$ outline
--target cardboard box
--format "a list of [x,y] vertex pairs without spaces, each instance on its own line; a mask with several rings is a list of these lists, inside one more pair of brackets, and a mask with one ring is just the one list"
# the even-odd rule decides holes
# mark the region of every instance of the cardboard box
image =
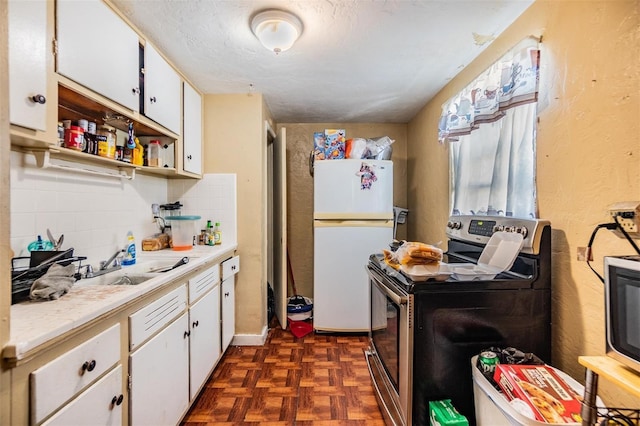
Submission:
[[468,426],[469,424],[465,416],[461,415],[452,405],[450,400],[443,400],[439,401],[429,401],[429,410],[430,426]]
[[327,159],[344,159],[346,150],[345,146],[346,136],[346,130],[342,129],[325,129],[326,144],[325,157]]
[[536,420],[549,423],[581,423],[580,411],[581,407],[580,397],[556,373],[553,369],[545,365],[518,365],[498,364],[494,375],[494,379],[501,389],[508,400],[521,399],[531,408]]
[[326,143],[326,138],[324,132],[314,132],[314,160],[324,160],[327,146]]

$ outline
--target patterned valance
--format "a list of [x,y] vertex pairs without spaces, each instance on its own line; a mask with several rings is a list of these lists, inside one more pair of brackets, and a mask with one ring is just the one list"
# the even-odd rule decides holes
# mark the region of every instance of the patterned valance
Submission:
[[504,116],[504,111],[515,106],[537,101],[539,80],[539,54],[538,39],[532,38],[527,38],[520,43],[484,72],[458,94],[443,104],[443,112],[439,122],[439,142],[456,141],[458,136],[468,134],[480,124],[492,122],[498,120]]

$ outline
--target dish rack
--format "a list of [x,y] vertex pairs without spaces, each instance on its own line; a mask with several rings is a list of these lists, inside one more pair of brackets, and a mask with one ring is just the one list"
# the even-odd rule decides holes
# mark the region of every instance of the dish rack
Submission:
[[[11,304],[19,303],[28,300],[31,288],[34,281],[46,274],[48,267],[36,269],[29,266],[30,257],[16,257],[12,259],[12,278],[11,287],[12,291]],[[88,259],[85,257],[72,256],[72,252],[69,252],[68,256],[52,263],[60,264],[62,266],[66,266],[73,262],[78,261],[80,266],[82,261]]]

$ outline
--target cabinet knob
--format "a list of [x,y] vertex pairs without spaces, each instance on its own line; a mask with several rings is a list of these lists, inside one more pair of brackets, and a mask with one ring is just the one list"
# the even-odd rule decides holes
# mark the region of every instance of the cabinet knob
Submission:
[[132,87],[132,94],[136,95],[140,93],[140,89],[138,87],[134,87],[133,89]]
[[156,101],[157,101],[155,96],[150,98],[150,103],[156,103]]
[[183,338],[185,338],[185,339],[190,336],[190,331],[185,331],[184,334]]
[[90,360],[92,361],[86,361],[82,366],[82,370],[84,374],[85,371],[89,371],[90,372],[94,370],[96,365],[96,361],[94,360]]
[[230,293],[229,292],[225,292],[224,295],[225,297],[229,297]]
[[192,325],[193,328],[197,327],[199,325],[199,321],[197,320],[193,322]]
[[232,270],[236,270],[236,266],[234,264],[231,268]]
[[30,99],[35,103],[41,104],[45,104],[46,102],[46,97],[40,94],[38,94],[33,96]]
[[187,158],[189,160],[193,159],[192,158],[192,155],[188,155]]
[[123,401],[123,395],[121,394],[118,396],[114,396],[111,401],[111,405],[121,405]]

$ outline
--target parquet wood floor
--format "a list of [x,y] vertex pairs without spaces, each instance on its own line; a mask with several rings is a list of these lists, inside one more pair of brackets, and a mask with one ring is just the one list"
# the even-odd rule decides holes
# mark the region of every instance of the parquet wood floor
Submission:
[[377,404],[363,351],[367,346],[367,336],[310,334],[302,338],[296,338],[287,330],[283,330],[278,326],[269,330],[267,341],[264,346],[230,346],[216,368],[196,401],[183,420],[182,426],[219,425],[294,425],[333,426],[342,425],[385,426]]

